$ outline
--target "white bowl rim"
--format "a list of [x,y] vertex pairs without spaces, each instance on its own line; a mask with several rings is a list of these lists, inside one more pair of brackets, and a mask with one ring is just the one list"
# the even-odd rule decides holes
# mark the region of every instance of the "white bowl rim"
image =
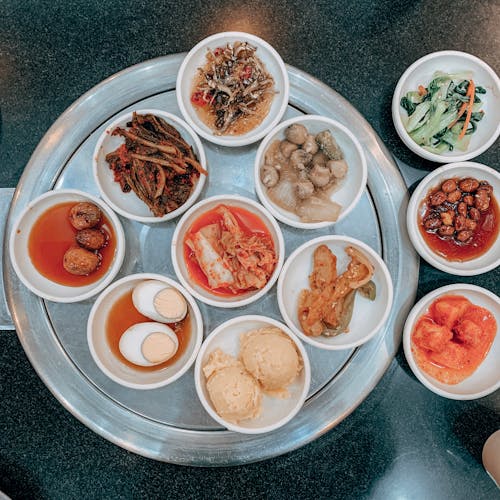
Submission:
[[473,291],[486,296],[493,300],[500,306],[500,298],[492,292],[482,287],[475,285],[463,283],[457,283],[438,288],[423,296],[412,308],[405,322],[403,333],[403,346],[406,359],[412,371],[418,380],[427,388],[440,396],[457,400],[468,400],[477,399],[488,395],[500,388],[500,379],[494,384],[488,388],[475,393],[465,394],[456,394],[449,392],[437,387],[433,384],[424,376],[415,361],[411,349],[411,332],[416,320],[423,314],[425,305],[430,305],[434,299],[452,292],[458,292],[461,290]]
[[[283,235],[280,227],[272,215],[260,204],[254,200],[243,196],[237,195],[222,194],[203,199],[191,207],[182,217],[177,224],[172,237],[171,250],[171,258],[175,273],[179,281],[195,298],[208,305],[221,308],[233,308],[245,306],[254,302],[259,299],[267,293],[278,279],[280,273],[284,262],[285,250],[285,244]],[[207,205],[215,202],[226,203],[230,206],[231,201],[246,203],[257,209],[258,214],[264,217],[270,224],[276,233],[278,242],[276,251],[278,252],[278,260],[274,271],[266,285],[254,294],[246,297],[243,294],[240,300],[229,302],[225,302],[219,299],[214,294],[212,298],[204,296],[194,289],[182,273],[176,255],[176,247],[178,243],[179,234],[184,227],[188,218],[197,210]],[[207,289],[206,293],[210,293]]]
[[[500,256],[490,264],[472,269],[464,269],[456,268],[441,261],[429,248],[422,237],[415,221],[417,214],[419,205],[426,193],[432,186],[432,181],[444,173],[452,171],[457,168],[461,168],[465,167],[471,169],[470,176],[474,176],[476,172],[485,172],[497,178],[500,184],[500,173],[488,166],[479,163],[468,161],[456,162],[444,165],[434,170],[424,177],[415,189],[409,201],[407,210],[406,221],[408,234],[413,245],[418,254],[427,262],[435,268],[453,275],[462,276],[473,276],[485,273],[497,267],[500,263]],[[479,259],[494,249],[495,242],[492,247],[484,254],[476,258]],[[454,262],[455,266],[460,266],[461,262]],[[470,263],[476,260],[472,259],[464,262]]]
[[[342,350],[351,349],[362,345],[372,339],[382,328],[388,318],[393,305],[393,283],[388,269],[385,263],[375,250],[368,245],[361,241],[351,237],[342,235],[325,235],[313,239],[306,242],[300,246],[289,256],[284,264],[278,280],[277,295],[279,308],[282,316],[285,322],[289,327],[300,339],[309,344],[320,349],[327,350]],[[294,259],[301,253],[308,248],[315,245],[329,242],[350,243],[360,248],[376,261],[382,272],[384,283],[387,287],[388,300],[382,317],[376,325],[372,329],[368,335],[355,342],[349,342],[341,345],[331,344],[327,344],[316,341],[314,337],[307,336],[300,330],[296,328],[292,320],[288,314],[283,299],[284,292],[283,289],[285,276]]]
[[400,111],[400,101],[402,88],[408,76],[420,65],[428,61],[438,57],[449,56],[462,57],[475,63],[491,75],[500,95],[500,79],[494,70],[485,62],[476,56],[462,51],[447,50],[430,53],[418,59],[406,69],[398,81],[393,95],[392,106],[392,117],[397,132],[400,138],[409,149],[416,154],[428,160],[440,163],[448,163],[450,160],[454,162],[462,162],[476,157],[488,149],[496,141],[500,134],[500,120],[497,126],[496,130],[484,144],[473,150],[467,151],[461,155],[453,156],[440,155],[426,150],[414,142],[408,134],[402,122]]
[[[147,390],[159,388],[169,385],[178,379],[187,372],[194,362],[197,356],[203,341],[203,322],[200,310],[195,300],[183,286],[174,280],[166,276],[156,273],[135,273],[124,277],[113,283],[102,292],[96,300],[92,307],[87,320],[87,341],[90,353],[94,361],[101,371],[112,380],[121,385],[132,389]],[[173,375],[159,382],[148,384],[136,384],[125,381],[106,368],[100,360],[94,347],[92,337],[93,333],[92,328],[92,324],[100,306],[110,293],[124,284],[131,282],[136,280],[156,280],[161,281],[175,288],[180,291],[193,310],[197,326],[193,331],[195,338],[195,342],[193,352],[181,369]]]
[[[366,189],[367,179],[367,165],[366,158],[360,143],[353,133],[345,126],[339,122],[325,116],[308,114],[288,119],[280,123],[267,134],[260,144],[256,154],[254,165],[254,182],[257,195],[262,204],[281,222],[293,227],[301,229],[316,229],[323,228],[334,225],[349,214],[355,207]],[[310,223],[292,219],[286,215],[287,211],[283,210],[277,210],[269,201],[268,197],[265,193],[260,178],[260,167],[263,156],[272,138],[283,129],[295,123],[311,122],[316,121],[322,122],[340,130],[347,135],[352,142],[361,159],[361,187],[347,207],[343,207],[337,221],[312,222]]]
[[[178,72],[176,83],[176,93],[178,106],[184,118],[199,135],[208,141],[218,145],[229,147],[238,147],[248,145],[258,141],[262,138],[279,123],[287,108],[289,97],[289,79],[287,70],[284,61],[276,50],[268,42],[257,36],[249,33],[237,31],[228,31],[214,34],[201,40],[190,50],[182,62]],[[181,81],[183,80],[187,65],[191,57],[198,51],[206,45],[223,38],[235,38],[233,37],[241,38],[251,42],[258,47],[261,46],[267,50],[276,61],[284,82],[284,88],[279,90],[279,97],[282,102],[274,119],[263,129],[259,132],[254,132],[260,127],[258,126],[243,136],[218,136],[208,133],[200,127],[191,118],[184,104]]]
[[97,159],[101,148],[106,138],[108,138],[113,129],[117,127],[119,123],[128,118],[132,118],[133,113],[140,114],[150,114],[157,115],[183,127],[188,133],[190,137],[190,141],[185,141],[192,146],[195,146],[198,151],[198,157],[200,165],[208,171],[206,155],[202,142],[192,127],[181,118],[169,112],[153,108],[148,108],[129,111],[118,116],[107,126],[100,136],[94,149],[92,158],[93,172],[94,179],[97,186],[102,197],[110,207],[125,218],[146,224],[159,223],[171,220],[185,212],[188,208],[194,204],[200,195],[206,181],[207,175],[201,174],[194,189],[184,204],[171,212],[161,217],[149,216],[141,216],[133,214],[116,205],[109,197],[99,181]]
[[[200,401],[207,412],[213,419],[231,431],[247,434],[258,434],[270,432],[284,425],[292,419],[301,409],[307,397],[309,391],[311,379],[311,367],[308,355],[303,345],[289,327],[282,322],[267,316],[259,315],[244,315],[229,319],[216,327],[205,339],[196,359],[194,374],[196,391]],[[210,342],[215,337],[222,331],[236,324],[242,323],[246,321],[259,321],[267,323],[278,328],[291,338],[302,356],[304,375],[304,385],[302,389],[301,394],[294,409],[287,415],[274,424],[257,428],[248,428],[232,423],[228,422],[220,417],[212,408],[204,396],[202,391],[201,382],[203,376],[201,363]]]
[[[118,273],[123,263],[126,243],[124,231],[121,223],[119,219],[112,209],[101,199],[89,193],[75,189],[53,189],[45,192],[41,195],[30,201],[26,207],[21,211],[14,224],[9,239],[9,251],[11,262],[16,273],[23,284],[32,292],[43,299],[59,303],[73,303],[85,300],[97,294],[107,287],[113,280]],[[75,195],[91,201],[102,209],[109,220],[112,223],[116,238],[116,246],[115,255],[110,267],[99,283],[88,292],[70,297],[64,296],[59,296],[44,292],[33,285],[22,271],[17,259],[16,253],[14,249],[14,241],[19,225],[29,211],[33,209],[40,201],[59,195]],[[77,287],[70,287],[73,289],[79,288]],[[63,286],[55,282],[52,282],[58,285]],[[92,284],[84,286],[91,286]]]

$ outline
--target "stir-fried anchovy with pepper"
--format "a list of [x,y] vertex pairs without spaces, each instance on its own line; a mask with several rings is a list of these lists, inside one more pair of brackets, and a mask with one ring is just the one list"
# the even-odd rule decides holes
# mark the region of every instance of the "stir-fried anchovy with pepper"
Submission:
[[141,115],[134,113],[131,122],[127,123],[127,128],[117,127],[111,134],[125,137],[125,143],[114,151],[106,155],[106,160],[114,173],[114,180],[120,183],[122,191],[126,193],[132,190],[150,209],[155,216],[160,217],[176,209],[186,202],[200,174],[207,174],[206,170],[201,166],[190,145],[186,143],[176,129],[161,118],[151,114]]
[[241,117],[255,114],[257,104],[268,94],[274,93],[274,81],[272,77],[266,70],[262,62],[255,54],[257,49],[246,42],[237,41],[207,52],[207,62],[204,67],[198,69],[201,76],[201,81],[192,97],[193,103],[200,105],[209,105],[214,113],[216,133],[221,134],[227,131],[228,127]]

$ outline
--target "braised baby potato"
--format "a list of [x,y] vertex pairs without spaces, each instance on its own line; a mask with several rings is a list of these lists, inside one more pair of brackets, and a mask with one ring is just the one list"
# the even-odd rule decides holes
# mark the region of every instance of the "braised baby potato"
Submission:
[[95,204],[88,202],[80,202],[71,208],[69,216],[71,224],[78,230],[84,229],[91,228],[97,225],[101,218],[101,210]]

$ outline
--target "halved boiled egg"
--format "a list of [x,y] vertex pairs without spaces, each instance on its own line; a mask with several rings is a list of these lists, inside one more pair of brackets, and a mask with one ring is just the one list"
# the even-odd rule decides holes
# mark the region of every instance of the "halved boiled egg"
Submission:
[[128,328],[120,338],[119,349],[122,355],[129,361],[134,364],[141,366],[153,366],[164,362],[174,356],[178,348],[178,340],[176,334],[171,328],[164,324],[155,322],[145,322],[136,324]]
[[187,301],[179,291],[158,280],[148,280],[140,283],[134,288],[132,296],[133,303],[136,309],[142,314],[156,321],[171,323],[181,321],[187,315]]

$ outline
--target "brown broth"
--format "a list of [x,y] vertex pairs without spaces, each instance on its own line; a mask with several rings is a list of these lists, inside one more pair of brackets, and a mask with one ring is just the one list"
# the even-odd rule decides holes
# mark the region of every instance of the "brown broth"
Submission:
[[[466,243],[462,243],[452,238],[441,237],[437,232],[431,232],[426,230],[423,224],[424,219],[431,213],[431,207],[427,202],[429,195],[427,196],[421,207],[419,221],[418,225],[420,232],[426,243],[433,252],[443,257],[448,261],[461,262],[472,260],[486,253],[493,245],[498,237],[500,224],[500,213],[498,205],[494,196],[491,196],[490,204],[487,210],[480,213],[480,218],[470,240]],[[440,189],[439,188],[432,190],[429,194],[433,193]]]
[[83,276],[70,274],[63,266],[63,258],[66,251],[71,247],[77,245],[75,238],[78,231],[70,224],[69,213],[75,202],[64,202],[51,207],[42,214],[33,225],[28,240],[28,250],[31,261],[40,274],[52,281],[62,285],[75,287],[88,285],[97,281],[103,277],[109,269],[114,258],[116,247],[116,239],[112,225],[103,213],[101,221],[96,227],[102,230],[107,235],[107,244],[98,251],[102,258],[99,267],[92,273]]
[[178,349],[176,353],[173,357],[162,363],[154,366],[140,366],[130,362],[122,355],[119,349],[119,344],[121,337],[128,328],[138,323],[151,322],[151,319],[143,315],[134,307],[132,299],[132,289],[118,299],[113,305],[106,320],[105,331],[108,344],[112,352],[121,362],[129,367],[142,372],[151,372],[161,370],[175,363],[185,352],[191,337],[191,320],[189,312],[185,318],[180,322],[167,324],[176,334],[179,342]]

